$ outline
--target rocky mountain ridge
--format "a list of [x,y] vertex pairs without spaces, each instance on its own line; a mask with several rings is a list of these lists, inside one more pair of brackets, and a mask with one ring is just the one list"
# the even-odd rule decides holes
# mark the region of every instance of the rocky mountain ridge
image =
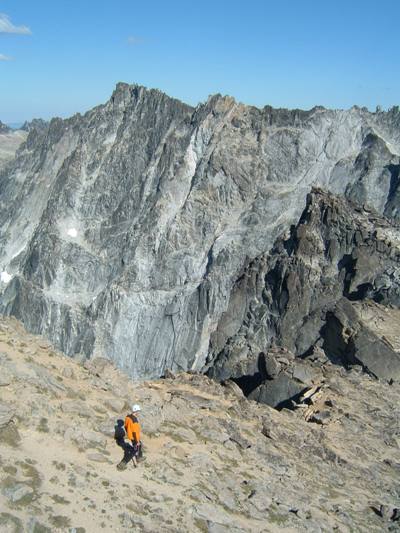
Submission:
[[[333,111],[317,107],[309,111],[260,109],[239,104],[229,97],[214,96],[194,109],[157,91],[119,83],[110,100],[85,114],[65,120],[53,119],[45,129],[31,131],[16,157],[0,174],[0,222],[1,312],[17,316],[31,332],[43,333],[67,354],[83,358],[99,355],[108,357],[133,377],[161,376],[167,370],[206,370],[226,347],[212,341],[224,327],[221,323],[231,303],[233,289],[242,272],[261,256],[269,253],[279,237],[297,223],[313,185],[373,208],[379,213],[397,220],[400,141],[400,110],[372,113],[356,107],[346,111]],[[281,342],[281,338],[266,338],[266,343]]]
[[[346,366],[356,363],[375,376],[388,381],[400,379],[400,348],[396,325],[398,317],[393,308],[399,309],[400,281],[400,234],[398,225],[368,209],[315,188],[308,196],[307,205],[298,224],[292,227],[289,237],[278,240],[270,253],[258,257],[244,270],[234,286],[230,303],[211,339],[213,357],[209,373],[218,379],[254,377],[256,383],[260,376],[259,367],[265,365],[263,352],[272,348],[276,343],[303,360],[313,356],[314,352],[321,352],[334,363]],[[376,329],[376,322],[380,317],[380,328]],[[390,320],[384,313],[389,308]]]
[[20,130],[25,131],[29,133],[30,131],[35,130],[40,131],[38,132],[45,131],[48,127],[49,123],[46,121],[40,118],[35,118],[30,121],[25,121],[22,125]]

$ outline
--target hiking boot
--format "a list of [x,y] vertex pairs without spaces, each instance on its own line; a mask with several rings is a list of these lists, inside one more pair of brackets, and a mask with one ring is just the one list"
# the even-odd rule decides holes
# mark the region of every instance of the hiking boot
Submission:
[[116,468],[120,471],[122,471],[126,469],[127,467],[127,463],[123,461],[121,461],[117,466]]

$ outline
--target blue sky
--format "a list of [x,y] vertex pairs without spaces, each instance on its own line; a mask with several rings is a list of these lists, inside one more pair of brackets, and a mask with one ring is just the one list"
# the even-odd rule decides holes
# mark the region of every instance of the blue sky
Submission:
[[331,0],[246,0],[183,1],[89,0],[0,0],[0,88],[0,121],[15,122],[36,117],[66,116],[86,110],[108,99],[116,83],[122,81],[156,87],[192,105],[204,100],[213,93],[229,94],[246,104],[309,108],[315,105],[345,109],[355,104],[373,109],[378,105],[386,108],[400,103],[400,42],[398,28],[400,16],[400,0]]

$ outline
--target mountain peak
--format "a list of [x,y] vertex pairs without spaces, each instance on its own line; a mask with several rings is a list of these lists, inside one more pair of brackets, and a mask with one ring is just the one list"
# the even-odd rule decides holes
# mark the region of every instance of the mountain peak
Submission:
[[11,128],[2,122],[0,120],[0,134],[9,133],[12,131]]
[[139,84],[130,84],[123,82],[118,82],[111,96],[110,101],[114,104],[122,104],[127,105],[140,99],[151,100],[168,100],[173,101],[189,109],[192,107],[182,102],[178,99],[171,97],[164,92],[156,88],[148,88]]
[[34,130],[41,132],[48,128],[49,123],[46,121],[40,118],[35,118],[30,121],[25,121],[20,129],[27,132]]

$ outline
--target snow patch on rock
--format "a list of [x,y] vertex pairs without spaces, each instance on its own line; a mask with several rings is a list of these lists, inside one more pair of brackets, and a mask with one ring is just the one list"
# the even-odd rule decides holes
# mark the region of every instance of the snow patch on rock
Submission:
[[0,278],[1,282],[6,283],[6,284],[10,282],[13,276],[8,273],[7,271],[3,271],[2,273],[1,271]]

